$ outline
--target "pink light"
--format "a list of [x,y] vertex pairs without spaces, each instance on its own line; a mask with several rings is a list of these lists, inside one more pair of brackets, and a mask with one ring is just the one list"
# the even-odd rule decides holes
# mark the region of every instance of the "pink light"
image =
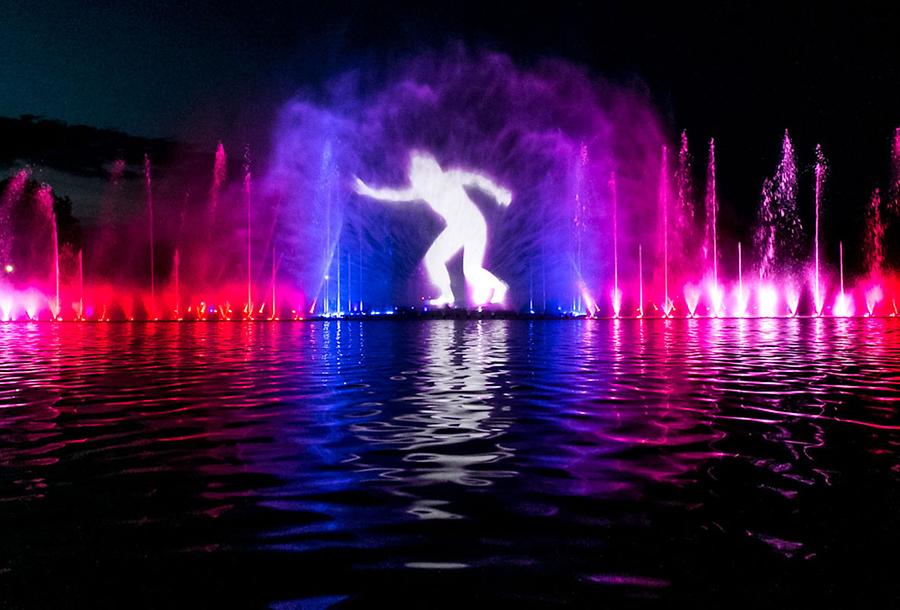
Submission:
[[581,293],[582,297],[587,313],[591,315],[595,315],[599,311],[599,307],[597,306],[596,302],[589,292],[585,285],[582,282],[581,289]]
[[853,302],[849,295],[842,292],[837,295],[832,311],[832,312],[835,317],[851,317],[854,312]]
[[777,315],[778,297],[778,293],[775,287],[770,284],[766,284],[758,286],[757,293],[758,317],[773,317]]
[[869,316],[873,316],[874,312],[875,306],[883,300],[884,294],[882,287],[876,284],[872,286],[865,292],[865,296],[867,311]]
[[713,317],[717,317],[722,314],[724,297],[722,288],[715,281],[708,285],[708,293],[711,310],[711,314]]
[[25,296],[23,303],[23,305],[27,318],[31,320],[35,320],[38,312],[38,299],[40,298],[36,293],[32,291]]
[[688,311],[689,317],[695,317],[696,308],[699,301],[700,293],[700,289],[695,285],[688,283],[683,287],[683,293]]
[[786,305],[790,316],[794,316],[796,315],[799,303],[800,295],[799,291],[795,285],[788,285],[785,290]]
[[618,289],[613,289],[610,296],[613,313],[614,317],[618,318],[620,314],[622,302],[622,291]]
[[734,289],[734,315],[737,317],[745,317],[747,312],[748,303],[746,294],[745,294],[742,286],[739,286]]
[[12,311],[13,307],[13,300],[11,295],[5,294],[0,298],[0,321],[6,322],[11,320]]

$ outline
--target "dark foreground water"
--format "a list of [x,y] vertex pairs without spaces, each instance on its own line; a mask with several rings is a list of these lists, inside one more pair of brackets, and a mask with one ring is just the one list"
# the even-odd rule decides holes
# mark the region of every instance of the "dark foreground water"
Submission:
[[699,606],[783,605],[897,603],[900,542],[900,320],[506,321],[502,320],[253,324],[0,324],[0,607],[177,607],[316,608],[330,605],[404,607],[630,606],[695,601]]

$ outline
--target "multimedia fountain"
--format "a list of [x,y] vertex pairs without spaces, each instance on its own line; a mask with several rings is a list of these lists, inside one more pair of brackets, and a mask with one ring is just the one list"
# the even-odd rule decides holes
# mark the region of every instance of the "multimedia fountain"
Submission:
[[610,85],[560,61],[522,69],[503,56],[426,56],[389,73],[344,75],[324,91],[300,94],[282,109],[270,152],[220,145],[199,157],[137,147],[103,160],[102,194],[77,209],[47,183],[69,186],[41,167],[17,167],[0,188],[0,492],[5,526],[0,565],[0,607],[237,607],[260,608],[525,606],[683,606],[898,607],[893,554],[900,540],[900,328],[895,317],[900,130],[893,135],[893,177],[854,206],[837,200],[840,155],[800,143],[773,131],[771,174],[742,204],[730,196],[737,142],[704,138],[695,163],[687,132],[668,137],[644,95]]
[[[827,216],[828,166],[821,145],[812,152],[812,192],[800,191],[799,162],[788,132],[783,133],[780,162],[763,184],[750,244],[721,232],[716,154],[727,154],[728,144],[709,139],[703,181],[695,174],[686,131],[673,148],[643,97],[597,81],[572,66],[556,62],[531,71],[518,70],[503,56],[418,59],[376,87],[348,78],[339,79],[323,103],[301,96],[284,106],[266,171],[257,182],[247,149],[232,176],[224,147],[218,144],[202,198],[157,192],[151,157],[113,162],[98,227],[88,235],[60,240],[52,186],[38,181],[32,168],[22,167],[4,182],[0,207],[0,319],[6,321],[215,320],[280,320],[458,312],[571,317],[685,317],[896,316],[899,284],[884,255],[886,232],[897,222],[900,194],[900,128],[893,135],[891,183],[865,203],[865,236],[861,252],[822,239],[822,218]],[[103,217],[127,198],[121,184],[127,174],[143,177],[142,201],[125,221]],[[860,263],[863,273],[844,278],[844,256]],[[811,232],[802,224],[800,208],[813,207]],[[435,171],[415,171],[416,159],[429,159]]]

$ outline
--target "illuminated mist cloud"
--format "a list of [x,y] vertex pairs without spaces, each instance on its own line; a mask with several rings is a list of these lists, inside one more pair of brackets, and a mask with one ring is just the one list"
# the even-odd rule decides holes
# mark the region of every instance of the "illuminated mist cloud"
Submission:
[[[274,151],[265,184],[266,197],[278,207],[277,249],[283,253],[282,273],[301,289],[310,312],[330,312],[421,304],[429,299],[448,300],[445,278],[435,282],[447,257],[469,238],[455,233],[486,229],[485,276],[481,264],[450,261],[452,296],[462,305],[462,266],[470,280],[469,305],[480,303],[503,291],[491,277],[502,278],[509,291],[504,302],[515,310],[586,310],[590,301],[606,294],[613,278],[613,230],[609,178],[615,171],[620,209],[618,222],[619,248],[636,251],[644,226],[651,240],[658,154],[663,140],[657,117],[641,92],[603,83],[570,63],[548,60],[526,68],[499,54],[479,54],[456,49],[449,52],[423,55],[385,73],[350,72],[334,80],[323,95],[299,95],[284,107],[274,138]],[[495,192],[470,179],[466,191],[478,210],[468,208],[469,228],[464,229],[424,206],[389,206],[354,192],[356,175],[372,185],[401,189],[409,186],[409,152],[426,151],[443,168],[472,171],[513,193],[513,203],[505,208]],[[447,249],[423,267],[430,246],[449,230]],[[619,270],[623,277],[634,277],[635,269]]]

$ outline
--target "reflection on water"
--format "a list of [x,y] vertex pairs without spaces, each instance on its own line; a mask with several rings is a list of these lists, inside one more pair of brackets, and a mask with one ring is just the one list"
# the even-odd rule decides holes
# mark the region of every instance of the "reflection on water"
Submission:
[[897,601],[890,585],[897,563],[879,558],[899,543],[900,324],[892,319],[716,320],[329,322],[305,324],[204,324],[0,325],[0,510],[5,526],[0,549],[0,588],[13,606],[171,606],[174,592],[185,606],[220,604],[260,607],[348,605],[444,606],[475,598],[511,605],[611,601],[697,601],[719,606],[734,598],[797,603],[826,598],[851,603]]

